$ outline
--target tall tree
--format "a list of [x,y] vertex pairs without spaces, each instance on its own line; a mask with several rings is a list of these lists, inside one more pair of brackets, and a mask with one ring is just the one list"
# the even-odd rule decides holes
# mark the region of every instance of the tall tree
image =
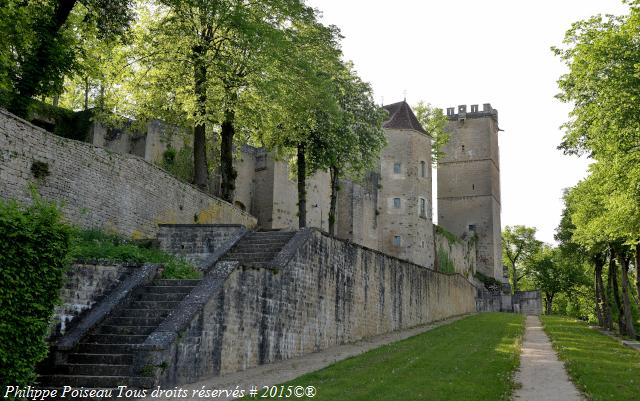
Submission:
[[503,258],[505,263],[508,267],[510,272],[511,283],[513,294],[518,290],[518,284],[528,273],[526,267],[530,264],[534,257],[540,250],[543,243],[535,238],[536,228],[528,227],[521,225],[514,226],[507,226],[503,232],[502,237]]
[[1,15],[4,21],[0,24],[2,36],[8,39],[0,50],[2,66],[0,77],[4,76],[11,94],[7,100],[9,110],[20,116],[26,116],[27,108],[30,98],[37,95],[59,94],[64,77],[77,69],[79,65],[76,59],[82,38],[76,38],[77,28],[69,24],[73,12],[83,17],[75,20],[95,25],[101,38],[109,37],[120,34],[127,29],[132,18],[130,0],[48,0],[38,2],[6,1]]
[[449,140],[449,135],[446,129],[447,119],[442,110],[422,101],[420,101],[414,108],[415,113],[418,120],[423,127],[429,134],[432,138],[432,164],[435,166],[440,159],[444,156],[443,150],[442,150]]
[[329,231],[330,235],[335,235],[336,209],[340,178],[347,177],[356,180],[362,179],[364,175],[375,167],[375,163],[379,160],[379,153],[386,143],[382,122],[386,117],[386,111],[374,103],[371,87],[360,79],[350,63],[339,65],[332,78],[338,110],[335,118],[324,125],[324,130],[309,138],[309,153],[312,169],[317,170],[329,170],[330,176],[330,194]]
[[318,162],[318,154],[309,153],[309,149],[318,149],[317,143],[322,143],[340,118],[339,95],[334,78],[341,67],[339,42],[340,36],[339,31],[333,26],[326,27],[314,20],[294,24],[288,37],[292,44],[281,54],[272,74],[272,93],[270,107],[279,112],[272,129],[261,133],[261,141],[270,149],[282,156],[295,160],[297,173],[298,201],[298,224],[300,228],[306,227],[306,178],[320,169],[324,170],[327,166]]
[[[554,52],[568,65],[568,72],[558,81],[561,92],[557,98],[573,105],[569,120],[565,125],[565,134],[560,148],[570,154],[587,154],[597,161],[590,166],[591,176],[577,186],[575,192],[575,203],[581,204],[572,215],[576,228],[576,240],[590,249],[598,243],[613,244],[618,261],[611,257],[609,275],[614,297],[618,294],[616,269],[620,265],[623,282],[628,281],[628,264],[619,246],[637,248],[640,243],[640,147],[640,112],[636,105],[640,90],[640,76],[637,72],[637,67],[640,62],[640,42],[637,37],[640,26],[640,1],[626,1],[630,6],[630,14],[621,16],[599,15],[574,23],[567,33],[562,47],[554,48]],[[629,315],[629,289],[623,284],[622,300],[615,303],[622,308],[619,314],[621,331],[632,330],[632,326],[625,321]],[[640,261],[635,261],[636,277],[640,276],[638,267]],[[636,291],[640,292],[640,282],[636,281]]]

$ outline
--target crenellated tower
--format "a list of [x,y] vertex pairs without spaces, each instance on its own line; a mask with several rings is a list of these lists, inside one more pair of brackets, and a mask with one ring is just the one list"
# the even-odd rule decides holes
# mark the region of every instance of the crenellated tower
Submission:
[[438,211],[438,224],[455,235],[466,237],[475,235],[477,239],[477,271],[501,281],[502,275],[500,175],[498,136],[498,111],[486,103],[480,111],[478,105],[471,105],[469,112],[466,105],[458,106],[457,113],[455,108],[447,108],[448,123],[446,129],[450,137],[443,150],[445,154],[438,163],[437,191]]

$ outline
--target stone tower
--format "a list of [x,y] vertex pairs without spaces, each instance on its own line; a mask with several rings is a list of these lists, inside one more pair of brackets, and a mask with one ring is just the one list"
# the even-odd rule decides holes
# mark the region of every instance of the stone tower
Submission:
[[500,178],[498,136],[498,112],[488,104],[484,104],[481,112],[477,105],[470,105],[470,112],[465,105],[459,106],[457,111],[453,108],[447,108],[449,141],[443,150],[445,155],[438,163],[437,191],[438,211],[438,224],[454,234],[463,237],[477,235],[477,270],[486,275],[501,280],[502,274]]
[[378,218],[380,225],[380,244],[378,248],[384,252],[432,268],[434,261],[432,216],[431,165],[431,138],[421,125],[406,101],[383,106],[390,116],[383,124],[388,144],[381,153],[380,162],[380,180]]

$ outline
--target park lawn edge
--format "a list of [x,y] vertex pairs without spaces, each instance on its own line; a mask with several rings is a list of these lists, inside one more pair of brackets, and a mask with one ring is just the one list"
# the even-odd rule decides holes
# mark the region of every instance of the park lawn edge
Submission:
[[[586,399],[597,401],[601,400],[622,401],[628,400],[640,393],[640,352],[622,345],[619,340],[603,333],[574,318],[562,316],[547,315],[542,317],[544,331],[549,336],[554,350],[562,362],[571,380]],[[571,325],[576,333],[582,334],[579,339],[583,340],[593,339],[589,344],[582,346],[563,337],[562,330],[555,327],[561,323]],[[624,375],[631,378],[631,387],[622,379]],[[620,368],[615,370],[611,367],[612,363],[620,363]],[[584,357],[575,354],[580,352],[584,353]],[[592,358],[586,358],[589,354]]]
[[[411,337],[374,348],[365,352],[333,363],[321,369],[303,374],[278,386],[317,385],[319,400],[358,400],[365,395],[372,400],[403,400],[407,399],[450,400],[451,395],[447,386],[464,388],[469,386],[464,369],[471,370],[473,375],[480,376],[480,380],[475,380],[477,385],[484,387],[489,383],[496,382],[491,388],[492,400],[510,400],[517,386],[515,380],[520,364],[520,357],[525,329],[524,316],[504,313],[471,313],[449,323],[443,324]],[[422,337],[432,352],[423,354],[434,358],[428,363],[448,372],[443,377],[439,377],[440,372],[428,377],[429,387],[439,388],[446,392],[434,394],[428,393],[422,397],[415,395],[404,397],[395,393],[383,393],[385,398],[377,398],[382,394],[376,393],[372,399],[370,393],[348,396],[354,387],[368,387],[369,391],[375,391],[383,387],[386,392],[388,383],[371,380],[377,374],[374,370],[383,366],[390,366],[402,370],[406,364],[411,364],[412,357],[391,363],[385,359],[385,354],[402,353],[403,349],[418,341]],[[464,343],[456,344],[452,342],[445,344],[451,336],[456,337],[455,331],[464,332],[464,328],[472,327],[479,324],[486,324],[485,334],[496,332],[495,338],[489,339],[489,346],[480,347],[479,355],[488,352],[489,358],[478,361],[471,358],[466,362],[464,357],[455,360],[456,356],[474,354],[474,349],[464,347],[477,345],[471,339],[471,344]],[[330,394],[322,397],[323,387],[325,391],[332,389],[340,389],[341,395]],[[483,337],[472,331],[466,334],[468,338],[479,337],[482,344]],[[339,383],[346,377],[351,377],[351,373],[355,376],[346,383]],[[436,344],[445,345],[439,350],[433,346],[434,339]],[[468,398],[475,400],[486,400],[478,394],[478,398]],[[457,361],[453,364],[446,364],[447,359]],[[503,324],[499,330],[495,330],[495,324]],[[373,366],[370,377],[367,370],[369,366]],[[489,365],[490,371],[482,370]],[[495,357],[495,365],[491,362]],[[443,336],[437,336],[442,331]],[[357,371],[362,371],[359,377]],[[490,376],[497,373],[497,377]],[[406,387],[413,383],[408,382]]]

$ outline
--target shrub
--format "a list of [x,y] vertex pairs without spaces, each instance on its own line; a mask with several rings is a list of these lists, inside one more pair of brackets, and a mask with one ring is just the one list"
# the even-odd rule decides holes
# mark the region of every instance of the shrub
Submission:
[[46,357],[48,349],[46,338],[49,327],[49,321],[59,297],[59,291],[62,286],[70,240],[70,228],[61,221],[61,214],[55,205],[44,202],[35,195],[33,206],[23,207],[14,201],[4,201],[0,199],[0,389],[6,385],[27,385],[35,379],[35,365]]
[[98,230],[84,230],[74,232],[70,256],[75,259],[99,259],[122,262],[145,263],[155,263],[164,265],[163,278],[174,279],[191,279],[198,278],[202,275],[187,261],[159,250],[146,247],[117,235],[104,233]]

